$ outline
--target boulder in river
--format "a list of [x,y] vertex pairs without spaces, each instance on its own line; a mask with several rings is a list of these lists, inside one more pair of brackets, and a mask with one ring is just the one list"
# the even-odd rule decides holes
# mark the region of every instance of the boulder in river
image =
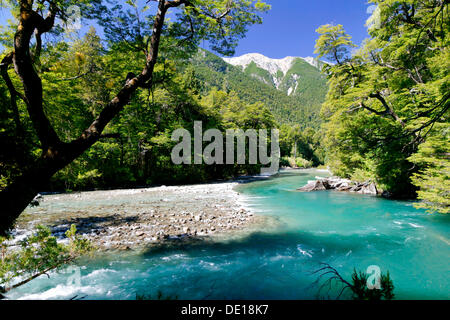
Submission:
[[316,177],[317,180],[309,181],[305,186],[296,190],[303,192],[321,191],[328,190],[333,190],[345,192],[352,192],[362,194],[373,195],[377,195],[378,193],[375,183],[369,181],[362,183],[336,177],[324,178]]
[[316,180],[314,181],[308,181],[308,184],[303,187],[298,189],[298,191],[307,192],[316,191],[320,191],[327,190],[329,187],[328,183],[324,180]]
[[378,191],[376,187],[375,183],[371,182],[366,185],[363,186],[360,192],[363,194],[376,195],[378,194]]

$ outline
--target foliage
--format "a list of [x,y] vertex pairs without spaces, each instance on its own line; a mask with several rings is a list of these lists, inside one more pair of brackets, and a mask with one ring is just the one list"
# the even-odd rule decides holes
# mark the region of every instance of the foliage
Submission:
[[280,128],[280,146],[281,156],[286,159],[291,167],[306,167],[317,166],[324,163],[324,151],[321,145],[320,138],[320,131],[317,131],[311,128],[301,129],[300,125],[288,126],[290,125],[282,125]]
[[[231,73],[225,73],[221,87],[215,72],[226,65],[219,57],[201,50],[189,63],[175,55],[173,60],[168,58],[169,54],[164,53],[162,62],[155,66],[155,85],[148,91],[137,94],[121,113],[121,118],[113,120],[106,129],[105,136],[85,153],[53,177],[49,190],[83,190],[97,188],[132,187],[136,185],[190,183],[229,177],[241,173],[258,172],[258,166],[176,166],[171,163],[170,152],[174,144],[170,138],[171,132],[180,127],[192,129],[194,120],[204,121],[204,130],[215,127],[224,130],[231,128],[273,128],[278,126],[269,108],[281,115],[273,106],[289,106],[289,112],[304,112],[300,107],[296,111],[292,104],[297,102],[277,90],[267,87],[233,67]],[[47,71],[42,74],[45,95],[52,98],[45,101],[45,109],[56,131],[63,141],[69,141],[77,137],[95,118],[120,87],[129,70],[138,70],[142,58],[140,52],[131,52],[123,42],[114,43],[108,48],[92,27],[82,38],[64,42],[49,43],[41,55],[41,68]],[[308,130],[310,136],[297,140],[298,155],[317,165],[322,159],[314,153],[319,143]],[[19,110],[23,121],[27,126],[25,131],[30,137],[26,145],[34,155],[40,153],[39,144],[27,119],[25,105],[18,100]],[[296,129],[299,133],[312,116],[303,117]],[[9,168],[1,172],[13,177],[15,172]],[[290,145],[289,156],[294,144],[293,139],[284,142]],[[11,114],[4,118],[13,124],[13,118]],[[265,92],[269,92],[266,100],[260,98]],[[7,159],[25,159],[12,155]],[[4,187],[10,179],[4,176]],[[290,126],[281,126],[282,133]],[[4,129],[8,134],[15,135],[13,131]],[[10,72],[11,77],[16,81],[14,73]],[[1,163],[7,165],[6,159]]]
[[352,283],[351,290],[353,294],[353,300],[393,300],[395,296],[393,292],[394,290],[394,286],[389,274],[389,270],[386,274],[380,274],[380,285],[381,289],[369,289],[367,285],[367,281],[369,277],[366,273],[362,272],[357,272],[355,269],[352,275]]
[[[283,76],[283,81],[279,91],[273,83],[272,76],[266,71],[256,66],[256,64],[251,64],[244,70],[240,67],[227,64],[224,60],[208,51],[200,49],[196,55],[190,60],[195,69],[195,76],[201,83],[199,90],[206,92],[214,87],[227,92],[234,91],[245,102],[251,103],[262,102],[273,114],[277,122],[281,124],[299,124],[303,130],[308,127],[318,128],[320,124],[319,114],[320,106],[323,101],[327,90],[325,81],[319,71],[302,60],[297,61],[287,76]],[[302,76],[295,95],[289,96],[285,93],[292,87],[293,74]]]
[[334,61],[340,64],[345,61],[348,57],[350,53],[350,48],[355,46],[351,40],[351,36],[346,33],[342,25],[333,25],[327,24],[320,27],[315,31],[321,35],[316,43],[316,48],[315,52],[319,58],[326,57],[330,61]]
[[[227,55],[232,55],[240,39],[244,37],[250,25],[263,23],[261,14],[270,10],[270,6],[260,0],[194,0],[190,1],[176,1],[177,7],[175,14],[175,18],[167,23],[163,31],[162,55],[172,59],[176,57],[188,57],[201,41],[208,41],[214,51]],[[147,2],[143,6],[139,1],[133,0],[121,4],[111,0],[101,2],[93,1],[89,17],[96,19],[103,28],[107,39],[112,43],[122,43],[127,46],[128,51],[147,51],[155,17],[155,9]]]
[[419,172],[415,173],[412,178],[413,183],[419,187],[418,197],[424,201],[415,205],[420,208],[425,208],[432,212],[438,212],[446,214],[450,213],[450,192],[449,188],[450,170],[450,162],[449,158],[450,150],[450,136],[449,127],[442,124],[438,124],[425,142],[420,145],[417,153],[414,154],[408,159],[413,163],[422,168]]
[[[158,82],[148,91],[135,95],[130,103],[123,110],[120,118],[113,121],[107,128],[105,137],[72,163],[54,176],[51,188],[59,190],[79,190],[97,188],[132,187],[136,185],[190,183],[228,177],[249,171],[254,172],[259,168],[254,166],[239,166],[173,165],[170,156],[175,142],[171,141],[171,133],[182,126],[192,132],[194,121],[202,121],[204,130],[215,128],[222,130],[238,128],[247,129],[272,128],[277,126],[270,111],[259,103],[244,102],[232,91],[226,92],[212,88],[208,90],[201,90],[195,69],[187,63],[166,59],[155,67],[155,76]],[[47,107],[54,120],[55,128],[61,136],[70,139],[82,131],[88,121],[93,120],[103,104],[109,100],[113,91],[119,86],[127,71],[136,67],[136,60],[129,60],[120,47],[114,47],[107,52],[93,28],[83,38],[64,46],[62,55],[59,48],[52,48],[49,57],[62,57],[56,61],[52,58],[53,71],[51,79],[44,77],[44,86],[54,97]],[[83,76],[70,81],[71,86],[62,88],[52,85],[54,79],[74,78],[73,70],[80,69],[82,73],[94,69]],[[90,57],[78,61],[76,67],[71,64],[80,57]],[[70,105],[70,108],[60,109],[64,105]],[[64,114],[64,121],[57,118]],[[92,89],[102,87],[103,91]],[[48,64],[45,58],[42,65]],[[121,62],[112,64],[112,60]],[[109,80],[105,82],[105,73]]]
[[[226,177],[257,168],[251,167],[238,167],[174,166],[170,160],[170,151],[174,144],[170,138],[172,131],[181,127],[192,128],[195,120],[203,121],[206,129],[213,127],[224,129],[232,127],[259,128],[275,126],[272,114],[255,99],[246,101],[235,98],[226,101],[239,106],[235,114],[227,104],[213,107],[205,103],[213,87],[200,91],[200,82],[187,60],[197,51],[199,42],[206,39],[215,51],[230,55],[251,24],[262,23],[261,13],[267,12],[271,8],[262,1],[235,0],[231,1],[196,0],[192,1],[174,1],[180,6],[169,10],[175,19],[166,19],[159,47],[159,58],[154,69],[151,85],[136,91],[119,116],[110,121],[99,141],[70,164],[57,172],[49,185],[42,184],[41,190],[65,190],[120,187],[159,183],[190,183]],[[155,6],[137,1],[116,2],[95,0],[82,2],[56,1],[53,5],[59,8],[55,25],[48,37],[42,38],[42,45],[36,58],[34,68],[42,81],[43,109],[58,137],[64,143],[74,142],[89,127],[126,83],[128,77],[140,73],[154,44],[150,42],[157,12]],[[35,130],[36,123],[28,113],[26,101],[17,97],[13,99],[3,80],[0,84],[1,119],[0,124],[0,146],[4,151],[0,157],[0,190],[4,189],[40,160],[44,151]],[[73,4],[80,5],[83,21],[89,26],[95,22],[103,29],[98,34],[93,27],[81,37],[79,33],[67,33],[58,22],[68,20],[63,11]],[[10,10],[13,17],[8,26],[0,30],[0,40],[3,45],[2,58],[13,49],[13,41],[20,13],[17,1],[6,1],[1,4]],[[5,71],[17,90],[21,95],[21,80],[11,67]],[[49,4],[45,1],[34,1],[32,9],[39,13]],[[37,51],[37,45],[32,41],[32,53]],[[225,96],[234,97],[234,92],[226,91]]]
[[306,169],[307,168],[311,168],[313,165],[311,161],[306,160],[301,157],[295,157],[297,158],[291,157],[283,157],[281,160],[281,165],[286,166],[288,166],[294,168],[302,168]]
[[1,257],[0,266],[0,290],[4,293],[25,284],[38,277],[72,262],[82,255],[89,253],[92,249],[91,243],[86,239],[76,234],[76,228],[73,224],[70,229],[65,234],[69,241],[68,244],[58,243],[56,238],[52,235],[49,228],[41,226],[37,226],[35,232],[31,235],[20,241],[18,248],[10,247],[6,238],[0,238]]
[[[368,283],[369,275],[364,272],[358,271],[354,269],[350,281],[346,280],[334,267],[326,263],[321,263],[321,268],[312,273],[319,275],[315,283],[319,285],[318,295],[322,294],[323,290],[326,288],[328,295],[332,289],[337,289],[339,293],[336,298],[339,299],[345,294],[350,293],[349,299],[358,300],[369,300],[373,301],[382,300],[391,300],[395,299],[393,282],[390,277],[388,270],[386,274],[380,274],[379,282],[380,288],[369,288]],[[322,281],[323,277],[326,280]]]
[[[350,37],[341,26],[324,25],[317,30],[320,36],[316,44],[316,53],[335,62],[322,68],[328,77],[329,91],[321,113],[326,122],[323,127],[325,134],[324,145],[327,151],[327,159],[333,173],[346,177],[373,177],[381,188],[397,197],[414,197],[419,188],[419,197],[424,200],[422,206],[446,212],[448,205],[448,154],[442,153],[442,149],[431,152],[432,146],[445,146],[449,136],[444,133],[448,128],[450,80],[450,64],[449,37],[450,25],[448,1],[411,0],[405,1],[387,1],[371,0],[378,7],[368,22],[369,38],[356,52]],[[426,174],[430,179],[424,179]]]

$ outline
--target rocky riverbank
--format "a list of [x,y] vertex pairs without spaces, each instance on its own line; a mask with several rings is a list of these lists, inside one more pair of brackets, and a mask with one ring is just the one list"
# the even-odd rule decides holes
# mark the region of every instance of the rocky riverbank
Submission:
[[344,192],[350,192],[362,194],[373,195],[377,195],[378,191],[376,186],[374,182],[369,181],[361,183],[337,177],[333,177],[327,178],[316,177],[317,180],[308,181],[307,185],[304,186],[296,190],[303,192],[321,191],[328,190],[334,190]]
[[180,241],[199,240],[227,234],[242,232],[261,225],[265,223],[265,219],[250,212],[239,204],[240,194],[233,190],[237,183],[231,182],[189,186],[160,187],[143,189],[87,192],[44,196],[39,200],[40,206],[28,208],[18,221],[17,228],[14,233],[17,239],[23,238],[38,224],[49,226],[54,234],[64,241],[64,234],[71,224],[76,224],[79,233],[87,237],[101,250],[117,249],[124,250],[154,245],[169,241]]

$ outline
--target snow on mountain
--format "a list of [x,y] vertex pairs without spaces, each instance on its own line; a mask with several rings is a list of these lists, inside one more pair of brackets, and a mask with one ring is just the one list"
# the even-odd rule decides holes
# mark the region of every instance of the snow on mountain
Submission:
[[312,57],[308,57],[304,58],[300,58],[304,60],[311,65],[317,68],[319,68],[319,61],[316,59]]
[[224,58],[225,62],[226,62],[235,66],[241,66],[245,68],[252,62],[255,62],[257,66],[265,70],[269,71],[270,74],[274,76],[276,75],[278,71],[282,71],[284,75],[290,68],[295,58],[291,57],[287,57],[283,59],[272,59],[265,56],[261,54],[255,53],[251,53],[238,57],[228,58]]
[[295,94],[297,90],[302,75],[300,74],[291,73],[289,77],[287,77],[288,72],[292,69],[296,61],[300,59],[314,67],[319,69],[319,61],[312,57],[305,57],[307,58],[289,56],[282,59],[272,59],[258,53],[250,53],[238,57],[228,58],[223,58],[224,61],[235,66],[241,66],[245,71],[250,64],[255,63],[258,68],[265,70],[269,73],[272,79],[267,79],[262,73],[254,73],[251,75],[265,83],[270,84],[270,82],[278,89],[285,91],[289,95]]
[[258,53],[250,53],[238,57],[228,58],[223,58],[225,62],[235,66],[241,66],[245,69],[251,62],[255,62],[257,66],[263,69],[268,71],[272,76],[276,76],[277,72],[280,71],[285,75],[289,70],[292,66],[296,59],[302,59],[314,67],[318,67],[318,61],[312,57],[305,57],[307,58],[289,56],[282,59],[272,59]]

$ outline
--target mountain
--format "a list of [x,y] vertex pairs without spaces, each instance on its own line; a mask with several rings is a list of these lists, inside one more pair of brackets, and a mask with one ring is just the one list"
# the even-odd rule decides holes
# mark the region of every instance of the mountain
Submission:
[[321,61],[311,57],[304,58],[298,57],[288,57],[281,59],[272,59],[257,53],[250,53],[239,57],[229,58],[224,58],[224,61],[234,66],[240,67],[247,74],[255,78],[284,92],[289,96],[293,95],[299,97],[303,103],[309,104],[309,100],[325,96],[327,89],[325,76],[321,74],[320,69],[323,64]]
[[290,57],[283,59],[271,59],[259,54],[251,54],[233,58],[221,58],[208,51],[201,49],[191,61],[197,77],[204,86],[206,91],[214,87],[220,90],[236,92],[241,99],[249,103],[262,102],[272,112],[279,123],[296,123],[304,127],[317,127],[320,122],[318,115],[327,91],[326,79],[320,72],[320,62],[311,58],[302,58]]

